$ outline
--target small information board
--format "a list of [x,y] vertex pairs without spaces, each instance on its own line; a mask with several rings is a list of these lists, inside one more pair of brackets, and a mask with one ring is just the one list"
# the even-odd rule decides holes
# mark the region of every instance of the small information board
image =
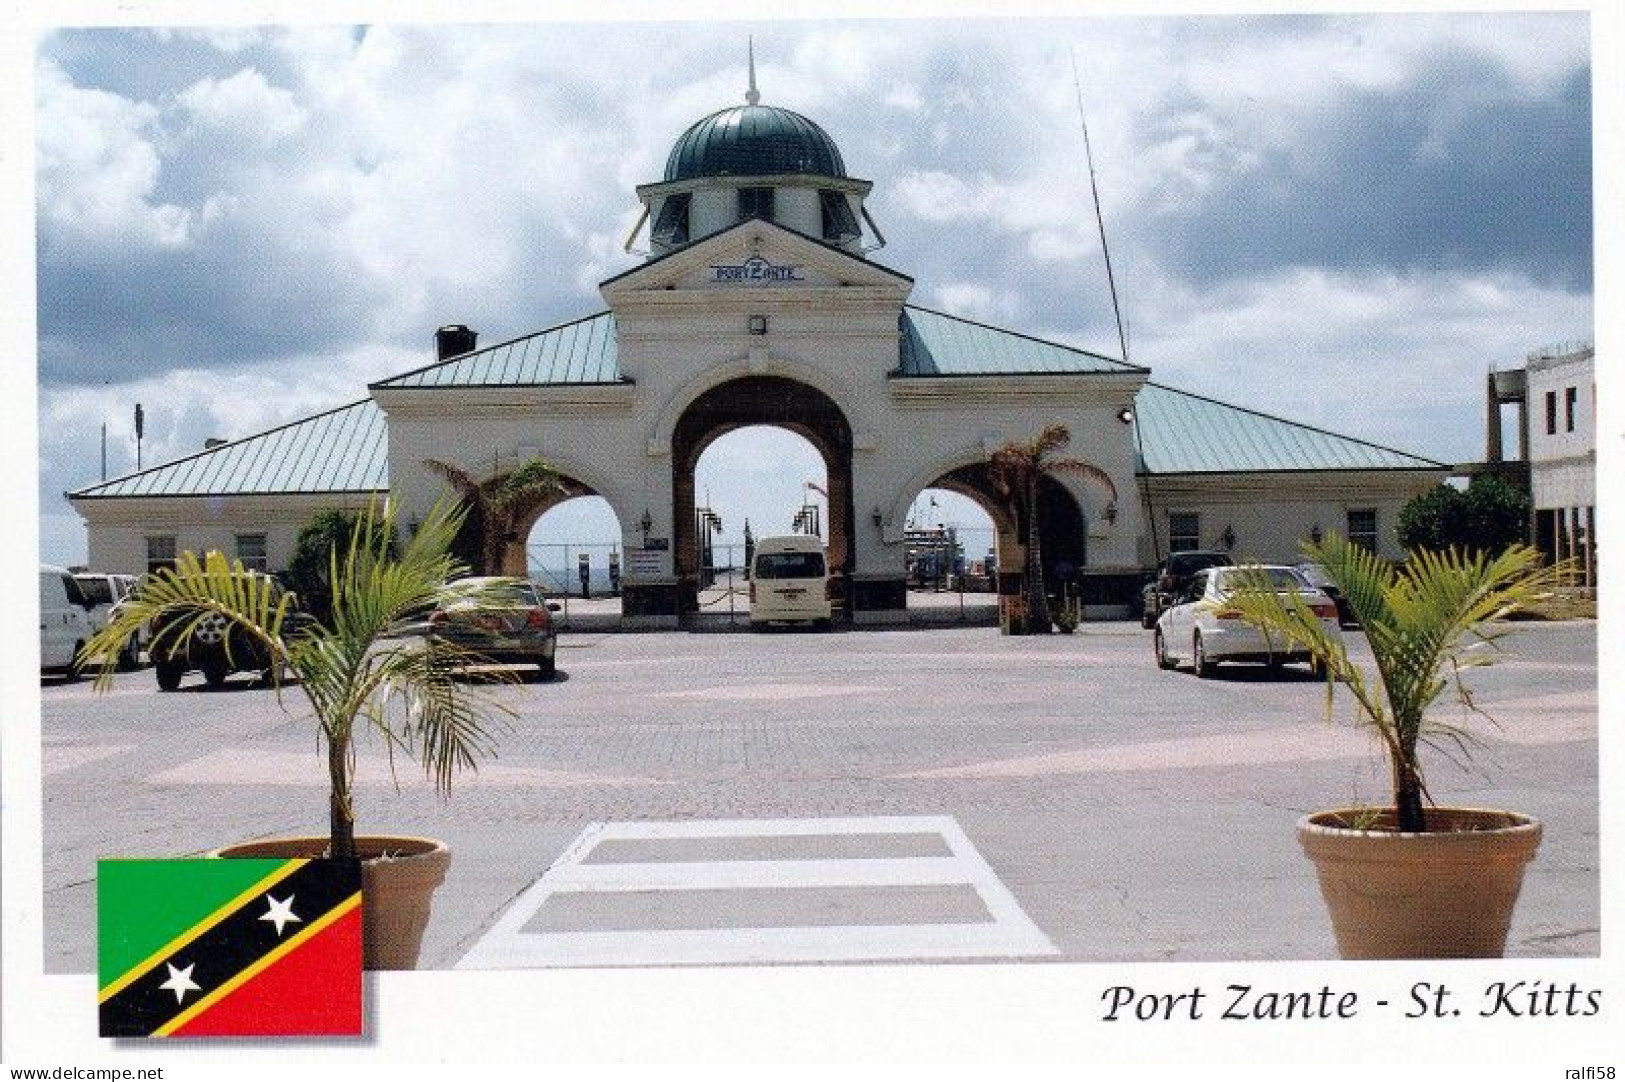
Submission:
[[626,571],[628,575],[639,578],[660,576],[664,571],[665,552],[661,549],[632,548],[626,552]]

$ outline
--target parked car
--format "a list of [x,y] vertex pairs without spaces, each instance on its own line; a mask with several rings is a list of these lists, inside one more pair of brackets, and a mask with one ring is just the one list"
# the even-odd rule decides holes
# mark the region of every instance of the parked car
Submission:
[[479,660],[511,665],[536,665],[543,681],[556,676],[557,629],[551,616],[560,606],[544,601],[531,581],[513,578],[485,577],[459,580],[458,585],[486,587],[495,586],[504,603],[492,605],[469,600],[457,600],[428,614],[427,632],[478,656]]
[[1215,566],[1231,566],[1235,562],[1227,552],[1200,550],[1192,550],[1170,554],[1158,567],[1151,582],[1142,589],[1142,627],[1148,629],[1155,626],[1161,614],[1186,588],[1192,575],[1198,571]]
[[[174,610],[153,621],[149,652],[160,691],[175,691],[188,671],[200,671],[209,687],[218,688],[235,672],[256,672],[267,682],[272,676],[272,662],[264,646],[222,615],[211,613],[200,615],[194,610]],[[281,629],[285,638],[297,635],[314,621],[297,609],[296,598],[291,598]],[[243,574],[272,583],[274,603],[288,592],[279,581],[260,572],[243,570]]]
[[1250,584],[1265,585],[1279,594],[1297,594],[1331,635],[1342,636],[1335,603],[1290,567],[1269,565],[1211,567],[1197,572],[1191,577],[1184,593],[1158,617],[1154,635],[1154,652],[1159,668],[1170,669],[1187,660],[1198,677],[1210,677],[1221,661],[1258,661],[1275,668],[1290,662],[1313,662],[1308,653],[1287,643],[1275,640],[1243,619],[1238,611],[1225,605],[1233,592]]
[[1320,564],[1311,562],[1296,564],[1295,569],[1313,586],[1332,599],[1337,607],[1340,622],[1343,627],[1358,627],[1358,622],[1347,599],[1337,584]]
[[[73,574],[74,580],[83,595],[92,634],[100,631],[111,621],[119,604],[133,592],[135,580],[133,576],[108,574],[96,572],[81,572]],[[127,670],[139,667],[141,652],[146,643],[137,637],[131,637],[118,659],[118,669]]]
[[78,676],[79,652],[92,634],[84,597],[72,575],[63,568],[41,564],[39,572],[41,672],[63,673],[71,678]]

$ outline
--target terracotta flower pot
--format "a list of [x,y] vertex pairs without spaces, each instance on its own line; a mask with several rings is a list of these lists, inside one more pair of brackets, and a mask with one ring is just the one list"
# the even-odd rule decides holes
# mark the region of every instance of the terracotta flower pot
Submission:
[[[444,879],[452,855],[442,842],[421,837],[363,836],[356,839],[362,863],[363,958],[365,969],[414,969],[431,909],[433,893]],[[260,840],[226,847],[209,854],[221,858],[312,858],[324,855],[329,841],[327,837],[296,837]]]
[[1542,827],[1536,819],[1510,812],[1459,808],[1428,808],[1428,833],[1397,833],[1392,810],[1379,811],[1371,829],[1355,830],[1338,824],[1356,822],[1371,810],[1345,809],[1311,814],[1298,822],[1298,838],[1308,858],[1314,862],[1341,956],[1347,959],[1480,958],[1501,957],[1526,866],[1540,842]]

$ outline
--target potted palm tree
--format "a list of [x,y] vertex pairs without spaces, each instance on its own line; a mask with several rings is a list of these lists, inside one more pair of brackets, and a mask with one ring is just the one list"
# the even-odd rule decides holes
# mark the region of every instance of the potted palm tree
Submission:
[[317,720],[328,782],[328,835],[265,840],[216,851],[219,856],[360,859],[363,873],[364,959],[368,968],[413,968],[430,911],[430,895],[443,879],[451,857],[446,845],[430,839],[357,835],[352,802],[357,727],[374,729],[392,753],[398,749],[416,759],[444,796],[455,772],[494,750],[490,727],[493,715],[514,713],[480,689],[481,682],[503,677],[464,670],[475,656],[435,637],[411,633],[429,610],[456,600],[495,601],[499,584],[449,582],[465,569],[447,553],[464,515],[449,504],[437,506],[395,552],[395,506],[387,502],[361,513],[345,547],[333,546],[330,557],[331,611],[325,622],[296,619],[288,595],[269,577],[251,574],[219,553],[182,553],[175,567],[152,574],[111,622],[86,645],[85,655],[106,654],[96,687],[109,688],[118,648],[146,622],[155,620],[181,646],[203,622],[225,620],[266,659],[281,701],[282,672],[293,674]]
[[1342,589],[1370,644],[1376,671],[1368,672],[1351,658],[1343,638],[1328,631],[1298,595],[1244,587],[1230,601],[1249,622],[1308,651],[1327,676],[1327,712],[1340,682],[1355,700],[1357,718],[1374,730],[1385,751],[1392,778],[1391,806],[1329,810],[1308,815],[1297,824],[1300,843],[1314,865],[1342,956],[1350,958],[1500,957],[1526,865],[1541,840],[1541,824],[1530,816],[1505,810],[1431,806],[1418,750],[1443,743],[1465,750],[1473,734],[1429,710],[1452,687],[1465,710],[1480,713],[1461,677],[1465,670],[1492,662],[1495,643],[1505,632],[1494,624],[1548,592],[1561,568],[1543,567],[1539,552],[1520,544],[1497,554],[1415,550],[1401,569],[1335,534],[1302,548],[1308,559],[1322,565]]

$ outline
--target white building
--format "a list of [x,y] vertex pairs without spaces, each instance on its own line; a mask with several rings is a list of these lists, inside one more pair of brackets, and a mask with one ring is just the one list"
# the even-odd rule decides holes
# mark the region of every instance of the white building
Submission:
[[[888,622],[906,617],[904,524],[911,502],[925,488],[957,490],[983,505],[999,530],[1001,590],[1020,590],[1018,530],[986,471],[990,451],[1061,421],[1074,435],[1068,453],[1099,468],[1106,482],[1061,476],[1045,485],[1040,516],[1046,565],[1077,568],[1085,602],[1096,615],[1127,611],[1147,570],[1170,549],[1226,547],[1245,557],[1290,559],[1302,539],[1337,529],[1397,558],[1395,523],[1401,505],[1445,479],[1445,464],[1159,385],[1145,367],[911,305],[912,278],[866,257],[879,232],[863,206],[872,184],[849,176],[835,141],[817,124],[789,110],[759,104],[753,87],[745,105],[717,111],[678,137],[661,180],[637,188],[649,225],[649,260],[600,284],[604,310],[483,349],[464,327],[441,328],[436,362],[368,386],[365,397],[325,413],[68,495],[87,522],[92,567],[142,573],[185,549],[217,549],[275,571],[287,563],[297,532],[321,506],[358,507],[386,489],[403,501],[409,521],[447,493],[429,457],[486,477],[538,456],[572,480],[571,495],[598,494],[615,510],[622,531],[624,620],[673,627],[696,608],[695,463],[712,440],[744,424],[780,425],[806,437],[826,459],[830,554],[845,610],[855,622]],[[525,531],[551,505],[537,506],[511,543],[507,571],[523,573]]]
[[1594,348],[1588,345],[1533,352],[1527,359],[1528,445],[1530,488],[1534,512],[1533,535],[1536,544],[1552,559],[1573,559],[1579,564],[1584,586],[1594,586],[1596,573],[1595,509],[1596,478],[1596,400]]

